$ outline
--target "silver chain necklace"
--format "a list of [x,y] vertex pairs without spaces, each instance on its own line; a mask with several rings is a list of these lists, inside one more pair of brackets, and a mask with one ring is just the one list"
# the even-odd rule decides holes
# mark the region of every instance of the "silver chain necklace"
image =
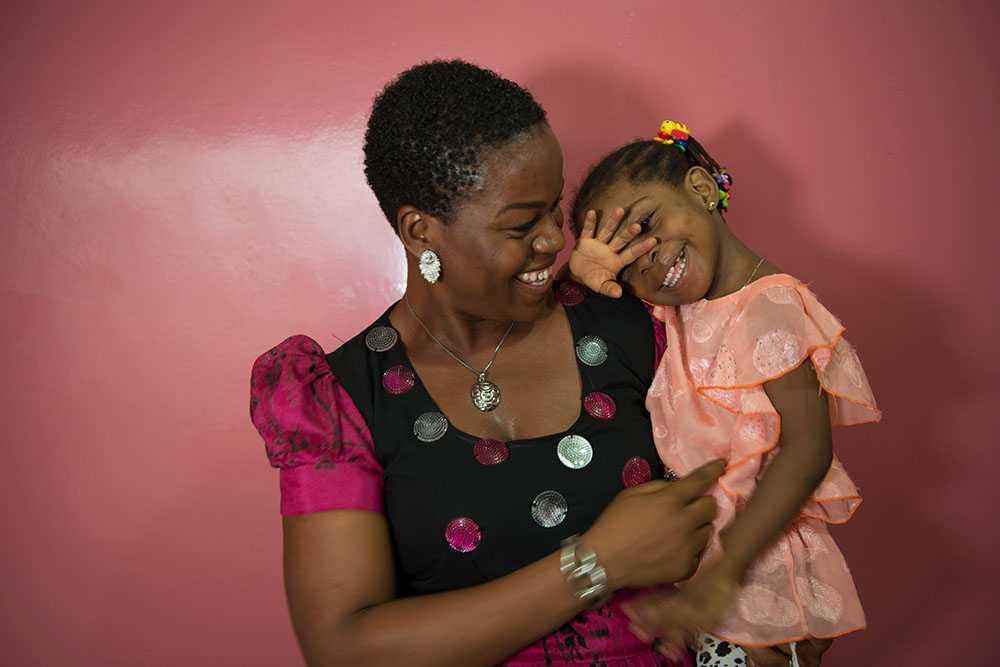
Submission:
[[409,302],[408,295],[404,293],[404,300],[409,310],[430,338],[456,361],[476,375],[478,379],[472,386],[470,392],[472,401],[476,408],[484,412],[493,411],[500,403],[500,389],[493,383],[485,379],[485,375],[495,360],[500,348],[513,328],[516,322],[512,322],[496,347],[490,360],[482,371],[478,371],[457,356],[432,334],[426,325],[416,313]]

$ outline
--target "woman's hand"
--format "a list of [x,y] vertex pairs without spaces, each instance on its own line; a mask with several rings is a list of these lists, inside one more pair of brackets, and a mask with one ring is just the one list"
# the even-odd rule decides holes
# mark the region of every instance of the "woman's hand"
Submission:
[[598,561],[605,567],[611,588],[637,587],[676,582],[690,577],[695,570],[710,533],[716,507],[714,499],[704,495],[724,471],[724,462],[714,461],[699,468],[678,482],[658,480],[624,490],[616,496],[581,540],[596,552]]
[[622,288],[616,280],[620,271],[653,248],[657,240],[650,238],[630,246],[630,242],[637,236],[642,228],[636,222],[618,231],[625,213],[623,208],[616,208],[609,217],[598,225],[597,216],[593,210],[587,212],[581,232],[568,263],[570,274],[591,289],[606,296],[617,298],[622,295]]
[[[787,643],[774,647],[741,647],[751,660],[750,666],[761,667],[788,667],[791,663],[791,648]],[[833,639],[825,638],[807,638],[796,643],[796,651],[800,667],[820,667],[822,660],[822,655],[832,644]]]

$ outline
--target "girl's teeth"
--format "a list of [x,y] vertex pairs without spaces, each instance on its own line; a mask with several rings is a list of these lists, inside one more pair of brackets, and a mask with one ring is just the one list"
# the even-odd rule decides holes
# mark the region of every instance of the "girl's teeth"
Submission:
[[674,287],[682,275],[686,266],[686,248],[683,248],[679,254],[677,259],[668,271],[661,286],[669,288]]

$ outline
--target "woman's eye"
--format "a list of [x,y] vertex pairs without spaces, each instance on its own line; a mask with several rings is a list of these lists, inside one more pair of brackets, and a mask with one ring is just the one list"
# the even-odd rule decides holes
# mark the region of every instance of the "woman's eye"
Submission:
[[555,202],[550,210],[555,211],[559,206],[563,198],[561,194]]

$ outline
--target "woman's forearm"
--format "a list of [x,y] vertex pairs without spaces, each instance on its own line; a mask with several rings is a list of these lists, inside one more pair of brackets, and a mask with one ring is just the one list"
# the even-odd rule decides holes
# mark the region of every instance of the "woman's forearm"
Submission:
[[346,647],[338,642],[327,647],[333,660],[314,663],[375,666],[384,665],[493,665],[563,625],[583,610],[584,606],[572,593],[560,571],[558,554],[554,554],[500,579],[474,587],[430,595],[393,600],[358,612],[346,622],[340,633],[348,638]]

